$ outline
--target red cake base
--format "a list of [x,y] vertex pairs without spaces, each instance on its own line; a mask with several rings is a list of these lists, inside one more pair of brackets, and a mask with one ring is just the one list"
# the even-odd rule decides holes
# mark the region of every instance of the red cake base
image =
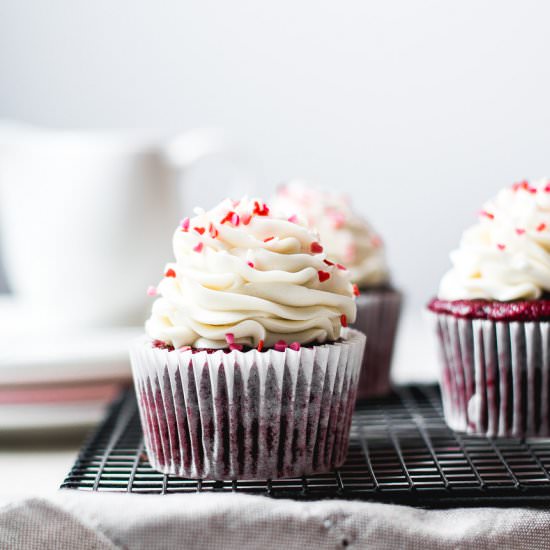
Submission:
[[434,313],[451,315],[457,318],[470,319],[483,319],[495,321],[506,321],[510,322],[515,321],[523,322],[532,321],[550,321],[550,299],[527,300],[513,301],[507,302],[483,300],[479,299],[473,300],[457,300],[451,301],[434,298],[428,303],[428,309]]

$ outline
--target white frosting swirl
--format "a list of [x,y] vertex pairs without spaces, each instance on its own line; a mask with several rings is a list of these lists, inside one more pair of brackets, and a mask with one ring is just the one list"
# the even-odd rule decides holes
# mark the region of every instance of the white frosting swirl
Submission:
[[223,348],[233,341],[236,345],[273,347],[278,341],[305,343],[333,341],[339,338],[342,325],[355,320],[356,308],[348,272],[325,263],[325,253],[319,253],[318,237],[303,225],[272,216],[262,202],[245,198],[236,203],[227,199],[210,211],[196,210],[197,215],[174,232],[173,245],[176,261],[166,266],[165,275],[157,289],[161,296],[153,305],[151,318],[145,323],[148,336],[179,348],[186,345],[196,348]]
[[295,215],[302,219],[319,234],[329,259],[345,265],[350,271],[351,281],[361,287],[371,287],[389,283],[389,272],[382,241],[369,224],[351,209],[348,197],[325,192],[309,187],[301,180],[294,180],[279,188],[273,204],[276,211],[288,216]]
[[503,301],[522,299],[537,299],[545,292],[550,291],[550,180],[544,179],[530,183],[523,181],[500,191],[496,197],[485,204],[478,223],[464,232],[459,249],[451,253],[452,269],[443,276],[437,297],[447,300],[470,299],[485,299]]

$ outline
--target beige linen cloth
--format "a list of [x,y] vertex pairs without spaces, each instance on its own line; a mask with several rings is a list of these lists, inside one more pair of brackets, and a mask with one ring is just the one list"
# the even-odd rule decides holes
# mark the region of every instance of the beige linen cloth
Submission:
[[429,550],[474,548],[478,550],[550,549],[550,510],[480,508],[432,511],[392,505],[334,500],[330,501],[300,502],[237,494],[152,495],[89,493],[64,490],[46,499],[32,499],[11,503],[0,510],[0,549],[102,550],[107,549],[291,549],[296,548],[335,549],[348,548]]

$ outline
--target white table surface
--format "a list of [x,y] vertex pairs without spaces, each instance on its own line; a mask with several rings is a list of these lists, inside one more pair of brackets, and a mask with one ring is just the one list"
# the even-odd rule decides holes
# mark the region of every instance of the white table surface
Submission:
[[[56,491],[68,472],[73,463],[86,431],[81,430],[67,434],[21,434],[7,436],[0,433],[0,502],[13,500],[20,497],[35,496],[45,496]],[[393,374],[396,382],[401,383],[414,381],[421,382],[435,381],[436,366],[434,356],[434,348],[426,321],[420,312],[407,312],[402,319],[394,362]]]

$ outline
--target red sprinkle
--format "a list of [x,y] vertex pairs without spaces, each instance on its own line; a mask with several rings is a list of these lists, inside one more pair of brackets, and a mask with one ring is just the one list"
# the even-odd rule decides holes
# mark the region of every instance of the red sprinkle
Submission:
[[293,350],[298,351],[300,348],[301,347],[299,342],[292,342],[288,347]]
[[274,238],[272,235],[271,237],[265,238],[264,241],[265,242],[267,243],[268,242],[274,239]]
[[229,347],[230,350],[234,350],[241,351],[243,350],[243,345],[241,344],[230,344]]
[[336,212],[332,211],[328,214],[331,219],[331,220],[333,227],[337,229],[342,227],[343,226],[345,222],[345,218],[343,214],[339,212]]
[[528,181],[527,180],[523,180],[523,181],[515,183],[512,185],[512,189],[515,191],[517,191],[521,189],[527,190],[529,187]]
[[251,214],[247,213],[243,213],[241,216],[241,220],[244,225],[248,225],[250,222],[252,218]]
[[323,282],[329,279],[330,277],[330,273],[327,272],[322,270],[319,270],[318,273],[318,277],[320,282]]
[[548,193],[549,191],[550,193],[550,182],[548,183],[547,183],[544,189],[544,191]]
[[253,215],[254,214],[261,216],[265,216],[269,215],[269,209],[265,203],[260,206],[259,202],[258,201],[254,201]]
[[183,231],[188,231],[190,225],[190,221],[189,217],[185,217],[181,222],[181,227]]
[[342,314],[340,318],[341,324],[344,327],[348,327],[347,318],[345,314]]
[[257,351],[261,352],[264,346],[264,340],[260,339],[257,347]]
[[382,246],[383,242],[381,238],[377,235],[374,235],[371,240],[372,245],[374,248],[378,248]]
[[231,211],[229,211],[222,219],[219,223],[223,224],[227,222],[232,222],[233,217],[235,214],[235,212]]
[[338,264],[337,262],[336,267],[341,270],[347,271],[347,268],[343,265],[339,263]]
[[234,226],[238,226],[240,222],[240,218],[238,214],[234,213],[233,214],[231,218],[231,222]]
[[505,250],[506,246],[504,244],[500,244],[500,243],[496,245],[498,249],[502,251]]
[[297,214],[294,214],[288,218],[288,221],[292,223],[298,223],[298,219],[296,215]]
[[225,338],[228,344],[234,344],[234,334],[232,333],[226,333],[225,336]]
[[176,277],[176,272],[171,268],[169,268],[165,273],[165,277]]
[[515,183],[511,186],[514,191],[523,190],[527,191],[532,194],[538,193],[536,188],[530,186],[528,181],[527,180],[523,180],[523,181]]
[[205,228],[203,227],[194,227],[193,229],[198,233],[201,235],[203,235],[205,231]]
[[526,230],[521,228],[516,228],[515,230],[518,235],[522,235],[524,234]]
[[278,340],[274,345],[274,349],[278,351],[285,351],[285,350],[287,347],[287,343],[283,340]]
[[218,237],[219,233],[218,231],[212,223],[210,223],[209,226],[209,233],[211,237],[211,238],[215,239]]
[[254,267],[255,267],[253,262],[249,261],[248,260],[247,265],[250,267],[254,269]]
[[357,284],[354,283],[352,286],[353,290],[353,294],[356,296],[359,296],[360,294],[359,288]]
[[542,223],[538,225],[536,229],[539,233],[540,232],[544,231],[547,227],[548,226],[544,223]]
[[323,260],[326,265],[332,266],[336,265],[334,263],[326,259]]
[[202,242],[198,242],[196,246],[193,247],[193,250],[198,253],[199,253],[203,250],[203,246],[204,246]]
[[495,215],[489,212],[485,211],[481,210],[483,211],[480,211],[480,216],[486,217],[487,218],[491,220],[494,220]]
[[317,242],[312,242],[310,248],[311,252],[315,254],[318,253],[322,253],[323,251],[323,247]]

